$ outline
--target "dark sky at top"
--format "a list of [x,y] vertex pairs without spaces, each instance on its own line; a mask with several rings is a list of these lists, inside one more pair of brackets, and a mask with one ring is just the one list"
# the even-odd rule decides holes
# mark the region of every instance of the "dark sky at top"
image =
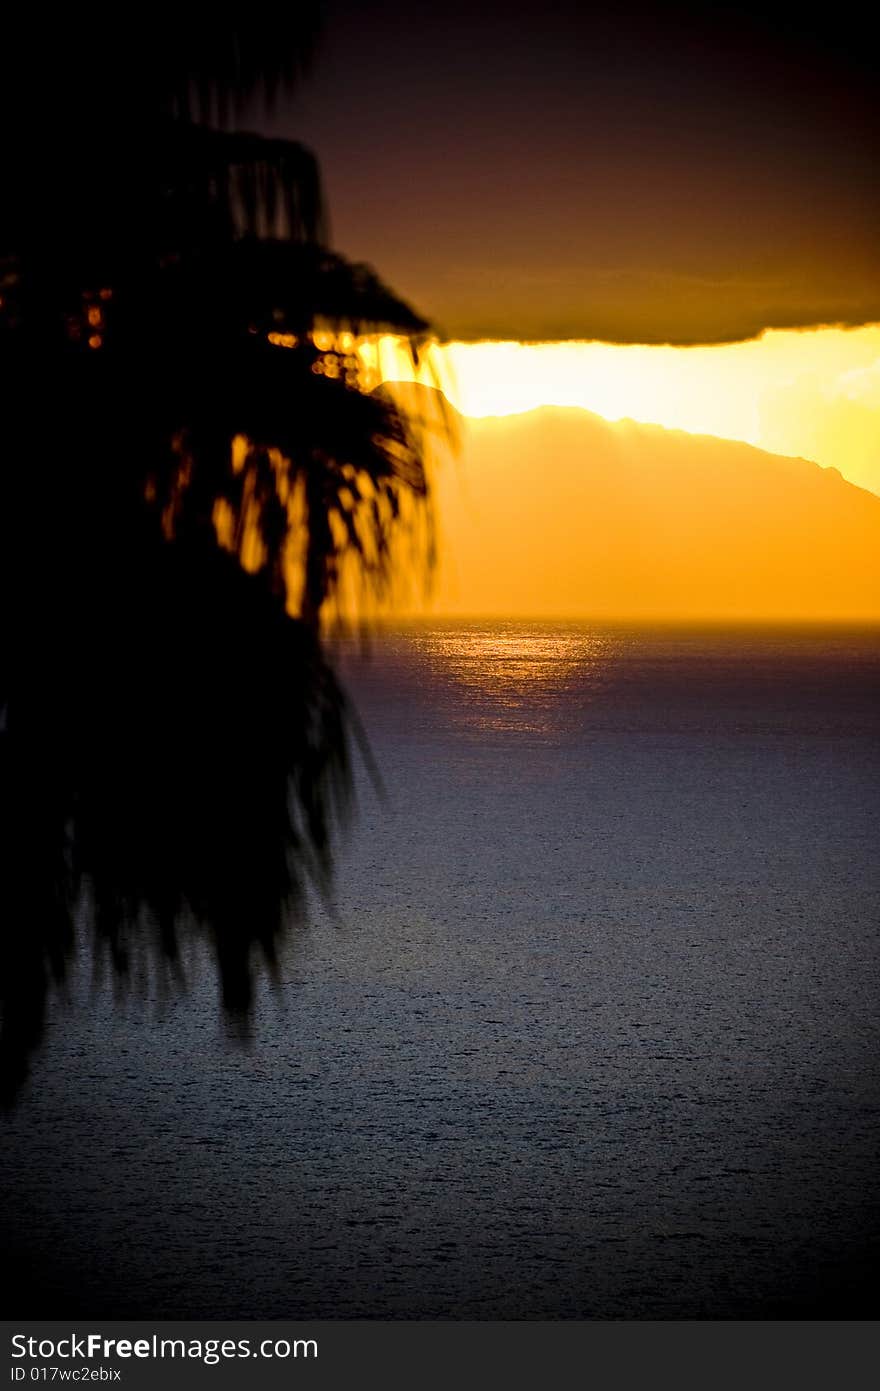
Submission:
[[452,337],[599,338],[623,341],[715,341],[750,336],[765,327],[880,320],[880,238],[878,234],[877,101],[872,89],[875,37],[851,7],[828,8],[821,23],[793,7],[765,7],[760,14],[722,5],[618,5],[613,10],[575,3],[443,4],[326,0],[325,25],[310,77],[269,124],[310,144],[321,160],[336,247],[369,263]]

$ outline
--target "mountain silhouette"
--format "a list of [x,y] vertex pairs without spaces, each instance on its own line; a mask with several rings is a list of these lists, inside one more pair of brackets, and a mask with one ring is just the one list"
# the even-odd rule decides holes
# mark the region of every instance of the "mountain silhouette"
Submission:
[[[544,407],[514,416],[460,419],[461,461],[436,469],[435,492],[440,538],[440,563],[432,608],[439,614],[510,615],[663,621],[871,621],[880,619],[880,497],[848,483],[838,471],[803,459],[774,455],[747,444],[624,420],[611,422],[580,408]],[[429,421],[439,410],[437,395],[427,387],[395,386]]]

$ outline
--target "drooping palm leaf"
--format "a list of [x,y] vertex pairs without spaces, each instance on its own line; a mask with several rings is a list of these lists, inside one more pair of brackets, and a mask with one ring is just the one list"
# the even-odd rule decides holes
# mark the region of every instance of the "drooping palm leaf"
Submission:
[[[6,19],[0,65],[0,115],[7,130],[29,119],[29,146],[14,146],[0,172],[5,199],[0,227],[0,367],[6,391],[1,505],[10,543],[2,548],[3,646],[10,659],[0,683],[0,828],[9,866],[0,883],[7,924],[0,945],[0,1083],[13,1092],[41,1030],[48,982],[64,975],[78,903],[88,894],[98,936],[121,974],[140,943],[174,961],[187,922],[211,940],[228,1010],[247,1012],[255,953],[271,965],[285,921],[310,883],[327,886],[333,829],[347,805],[351,711],[322,654],[318,617],[350,562],[367,586],[387,586],[395,538],[415,515],[427,516],[428,490],[419,427],[391,398],[371,391],[354,343],[364,333],[397,333],[420,355],[429,325],[372,272],[328,251],[317,164],[301,145],[223,129],[255,100],[266,103],[301,71],[317,27],[312,3],[271,11],[259,0],[244,13],[153,8],[139,32],[127,12],[62,13],[48,47],[30,11]],[[291,553],[301,558],[298,588]]]
[[167,253],[175,254],[244,236],[274,237],[292,242],[325,243],[327,232],[318,165],[312,153],[297,141],[268,138],[247,132],[218,132],[207,127],[163,121],[158,126],[157,146],[162,217],[160,244]]

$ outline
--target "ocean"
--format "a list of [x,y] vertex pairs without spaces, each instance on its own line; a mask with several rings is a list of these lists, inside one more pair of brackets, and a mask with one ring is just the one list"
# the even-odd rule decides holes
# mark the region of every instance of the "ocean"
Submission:
[[336,657],[365,729],[382,787],[359,770],[357,816],[338,848],[335,890],[290,937],[276,989],[263,988],[249,1044],[233,1041],[221,1024],[214,980],[194,952],[189,989],[115,998],[81,963],[51,1022],[19,1106],[2,1122],[3,1237],[14,1277],[8,1314],[158,1318],[728,1319],[874,1317],[880,1224],[880,930],[880,634],[846,629],[653,630],[497,621],[414,625],[336,644]]

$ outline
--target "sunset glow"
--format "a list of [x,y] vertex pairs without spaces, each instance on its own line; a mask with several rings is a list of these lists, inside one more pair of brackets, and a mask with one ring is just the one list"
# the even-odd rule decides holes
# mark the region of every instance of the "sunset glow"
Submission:
[[880,324],[854,329],[827,328],[801,331],[769,331],[750,341],[716,346],[688,347],[617,345],[594,342],[534,343],[501,342],[451,343],[435,349],[427,367],[416,373],[409,358],[387,339],[369,349],[382,379],[417,380],[440,386],[457,409],[469,417],[508,416],[545,405],[580,406],[612,421],[627,418],[694,433],[747,442],[774,453],[799,456],[838,470],[851,482],[880,493]]
[[[418,362],[389,338],[359,344],[366,379],[439,388],[462,416],[460,455],[435,469],[435,490],[440,546],[431,607],[437,614],[747,621],[875,620],[880,612],[877,563],[880,480],[880,326],[772,332],[747,342],[692,348],[599,343],[454,342],[434,347]],[[435,396],[416,396],[401,387],[402,404],[430,417]]]

